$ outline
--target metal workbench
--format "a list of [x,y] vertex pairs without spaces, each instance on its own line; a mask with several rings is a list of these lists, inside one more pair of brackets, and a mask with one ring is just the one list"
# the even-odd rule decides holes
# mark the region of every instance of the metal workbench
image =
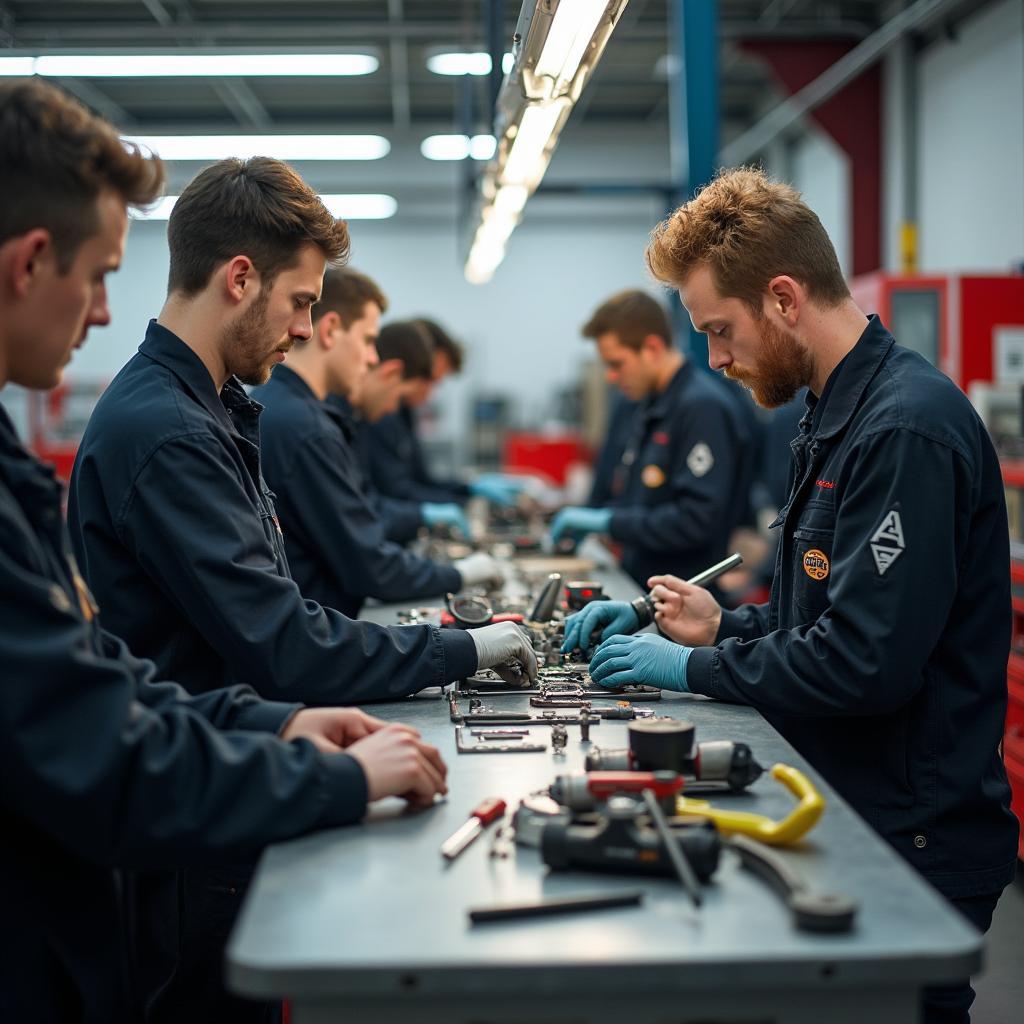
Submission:
[[[701,911],[694,911],[676,881],[572,872],[548,874],[537,851],[518,848],[510,859],[490,858],[491,835],[485,835],[450,865],[443,862],[438,848],[484,796],[502,796],[512,809],[520,797],[548,785],[556,773],[583,768],[584,750],[573,728],[565,757],[544,754],[457,755],[446,703],[435,689],[405,701],[373,706],[373,714],[414,724],[441,751],[449,766],[449,797],[429,811],[407,814],[397,799],[375,806],[366,825],[327,832],[273,847],[265,855],[227,951],[228,983],[241,994],[290,999],[294,1024],[332,1021],[417,1024],[696,1024],[845,1024],[915,1022],[920,987],[962,979],[980,968],[982,938],[854,814],[754,710],[689,696],[669,695],[653,708],[695,722],[698,740],[744,739],[765,767],[780,760],[804,769],[825,793],[829,805],[822,820],[801,846],[784,852],[816,885],[851,895],[861,904],[853,933],[829,936],[798,932],[781,901],[726,853]],[[642,907],[474,926],[467,919],[468,907],[554,895],[640,888],[646,892]],[[792,807],[793,799],[765,774],[745,796],[716,796],[716,802],[781,818]],[[590,733],[597,746],[625,746],[626,723],[604,721]],[[595,572],[613,596],[634,597],[637,588],[616,568]],[[527,708],[525,695],[491,700],[513,711]],[[381,606],[366,617],[394,623],[397,606]],[[550,727],[532,730],[550,745]]]

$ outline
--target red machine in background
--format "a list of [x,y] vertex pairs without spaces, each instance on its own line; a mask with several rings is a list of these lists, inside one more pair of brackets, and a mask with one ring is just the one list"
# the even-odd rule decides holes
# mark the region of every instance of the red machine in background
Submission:
[[92,411],[108,381],[72,381],[68,380],[47,392],[25,392],[28,446],[43,461],[53,464],[58,477],[66,483],[70,477],[78,447]]
[[1003,386],[1024,385],[1024,275],[966,275],[906,276],[875,272],[851,280],[852,296],[862,310],[877,313],[901,345],[921,353],[969,394],[973,382]]

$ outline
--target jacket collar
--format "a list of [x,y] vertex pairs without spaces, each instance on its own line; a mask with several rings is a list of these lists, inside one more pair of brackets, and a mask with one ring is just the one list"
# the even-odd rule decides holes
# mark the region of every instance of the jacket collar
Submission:
[[318,403],[319,399],[302,376],[286,365],[280,365],[274,369],[271,380],[274,383],[306,401],[313,403]]
[[881,322],[876,314],[870,314],[867,326],[856,344],[833,371],[819,399],[808,391],[807,399],[808,413],[801,422],[801,430],[813,422],[818,425],[813,435],[820,440],[830,438],[845,428],[859,405],[867,387],[895,343],[894,338]]
[[37,519],[37,514],[49,510],[55,510],[59,513],[63,490],[61,483],[57,480],[53,467],[41,462],[24,447],[5,409],[0,405],[0,475],[23,508],[34,513],[30,518]]
[[694,371],[694,365],[690,359],[685,359],[682,365],[673,376],[664,390],[649,397],[644,406],[644,415],[647,420],[661,419],[666,415],[674,402],[680,390],[689,379]]
[[151,319],[139,352],[172,372],[200,404],[213,416],[230,429],[232,425],[224,410],[257,415],[263,408],[247,395],[240,381],[234,377],[230,377],[219,394],[208,371],[196,353],[179,337]]
[[355,411],[348,399],[344,396],[339,394],[331,394],[323,401],[323,407],[327,415],[341,430],[345,436],[347,441],[352,442],[357,430],[356,415]]

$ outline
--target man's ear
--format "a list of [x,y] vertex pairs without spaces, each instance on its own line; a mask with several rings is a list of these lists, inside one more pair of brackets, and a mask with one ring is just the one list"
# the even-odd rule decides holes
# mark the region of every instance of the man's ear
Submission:
[[223,266],[222,275],[226,293],[230,300],[236,304],[241,302],[246,294],[258,289],[260,281],[258,272],[249,257],[242,255],[237,255],[231,259]]
[[317,322],[315,328],[317,342],[323,350],[328,351],[334,347],[335,341],[332,336],[333,332],[341,327],[340,315],[336,312],[328,311]]
[[641,343],[641,351],[653,356],[659,357],[664,353],[668,346],[666,340],[659,335],[651,333],[645,336]]
[[383,379],[390,381],[394,381],[400,379],[404,371],[404,364],[402,360],[397,358],[392,358],[380,362],[374,372],[375,372]]
[[50,232],[44,228],[37,228],[9,240],[0,249],[0,253],[5,257],[7,281],[17,298],[22,298],[28,293],[41,268],[46,262],[55,260],[56,256]]
[[788,326],[793,327],[799,318],[799,314],[803,305],[806,301],[806,292],[800,283],[788,275],[779,275],[769,280],[765,302],[766,312],[770,312],[784,320]]

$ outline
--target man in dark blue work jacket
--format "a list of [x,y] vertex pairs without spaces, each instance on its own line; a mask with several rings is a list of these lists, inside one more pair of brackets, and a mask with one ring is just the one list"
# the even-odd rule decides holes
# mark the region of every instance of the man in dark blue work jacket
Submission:
[[[752,705],[761,711],[891,845],[982,930],[987,929],[1000,892],[1014,875],[1018,831],[999,749],[1006,708],[1006,672],[1011,620],[1007,515],[997,455],[983,424],[963,394],[924,358],[899,346],[876,317],[867,318],[852,301],[828,237],[796,192],[752,170],[725,172],[655,232],[647,257],[655,276],[676,286],[696,328],[708,334],[711,365],[747,385],[760,405],[778,407],[808,385],[807,412],[794,442],[790,494],[775,525],[782,534],[769,603],[723,612],[707,592],[669,576],[654,580],[654,608],[663,635],[612,636],[599,647],[590,669],[606,685],[632,680]],[[925,992],[924,1021],[966,1021],[973,993],[968,982]]]
[[[140,350],[115,378],[98,403],[80,445],[69,494],[69,522],[77,557],[113,628],[133,647],[195,692],[232,681],[245,681],[265,696],[321,703],[398,697],[456,679],[515,655],[531,664],[533,654],[521,633],[489,627],[472,632],[358,623],[306,599],[290,576],[281,522],[260,468],[258,417],[262,408],[245,394],[240,382],[261,385],[295,340],[311,337],[310,308],[320,295],[325,262],[347,253],[347,233],[300,178],[282,163],[262,160],[224,161],[203,171],[179,197],[168,225],[171,262],[169,296],[158,321],[151,322]],[[260,229],[265,192],[304,212],[301,232],[286,224]]]
[[[527,485],[526,477],[497,473],[482,474],[470,482],[437,477],[430,469],[418,435],[415,410],[428,401],[434,389],[448,374],[460,372],[462,364],[462,349],[435,321],[420,319],[412,322],[425,332],[432,354],[429,364],[417,369],[411,386],[396,409],[365,416],[359,432],[359,451],[365,473],[371,485],[384,498],[407,502],[447,504],[462,504],[472,497],[481,497],[500,505],[512,504]],[[381,351],[382,361],[390,357],[388,352]]]
[[[389,726],[352,709],[303,710],[298,704],[268,703],[243,686],[192,697],[173,682],[159,682],[152,663],[135,659],[124,644],[101,626],[96,605],[71,556],[61,513],[62,489],[52,471],[23,448],[6,413],[0,408],[0,797],[5,828],[0,853],[0,901],[7,940],[0,963],[0,1020],[15,1022],[140,1022],[171,969],[147,945],[139,895],[160,870],[254,855],[265,845],[314,830],[359,821],[370,798],[411,793],[425,803],[444,790],[444,763],[405,726]],[[51,389],[90,327],[109,324],[105,279],[122,260],[127,226],[126,205],[149,205],[159,194],[164,175],[160,163],[124,146],[115,129],[51,86],[32,79],[0,87],[0,189],[9,201],[0,208],[0,383]],[[409,757],[409,772],[393,769]]]
[[377,339],[377,362],[348,394],[329,394],[326,401],[342,418],[351,432],[352,444],[358,463],[364,495],[381,518],[387,539],[402,544],[415,536],[420,527],[447,526],[465,538],[471,533],[461,502],[403,498],[381,493],[373,482],[376,463],[387,464],[388,454],[375,454],[370,437],[372,426],[394,415],[405,401],[414,401],[422,397],[433,384],[437,352],[423,320],[391,321],[383,327]]
[[[534,676],[537,664],[527,638],[511,622],[469,632],[421,625],[388,627],[353,620],[305,598],[290,576],[280,521],[259,464],[259,405],[246,395],[241,383],[263,384],[295,340],[311,337],[310,309],[319,297],[326,261],[347,255],[348,232],[290,167],[269,158],[221,161],[200,173],[179,196],[168,224],[170,255],[169,295],[158,321],[151,322],[139,351],[117,375],[96,406],[79,448],[69,493],[69,522],[75,554],[112,630],[193,693],[242,681],[266,698],[324,704],[399,697],[517,657]],[[184,937],[182,976],[190,980],[167,999],[171,1014],[185,1020],[199,990],[220,1004],[219,953],[244,894],[251,867],[249,863],[187,873],[183,906],[198,925]]]
[[669,571],[688,578],[725,556],[730,536],[747,504],[746,491],[752,459],[747,433],[730,398],[672,345],[667,313],[655,299],[641,291],[626,291],[613,296],[598,308],[583,329],[584,336],[595,340],[609,380],[633,401],[641,403],[631,422],[631,432],[613,480],[610,506],[603,508],[565,508],[553,520],[551,535],[554,542],[566,535],[604,532],[622,544],[622,566],[644,588],[652,573]]
[[449,565],[421,557],[387,539],[382,519],[363,491],[362,471],[352,447],[352,425],[340,411],[323,401],[328,394],[350,395],[358,389],[368,369],[378,363],[377,344],[380,316],[387,302],[375,283],[363,275],[341,268],[326,272],[321,298],[312,311],[313,337],[296,345],[266,385],[256,388],[251,395],[265,407],[261,419],[263,467],[269,485],[275,491],[291,572],[303,595],[355,617],[366,596],[390,601],[438,596],[465,586],[504,580],[498,564],[488,555],[478,552]]

